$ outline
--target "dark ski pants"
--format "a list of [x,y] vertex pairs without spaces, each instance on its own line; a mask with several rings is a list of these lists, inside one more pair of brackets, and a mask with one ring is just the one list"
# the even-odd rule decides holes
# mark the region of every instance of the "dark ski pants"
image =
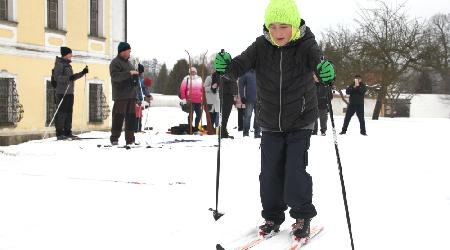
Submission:
[[62,99],[62,102],[56,115],[55,120],[56,136],[63,136],[63,135],[67,136],[72,135],[72,119],[73,113],[74,95],[72,94],[66,94],[65,96],[62,94],[57,94],[57,106]]
[[285,219],[284,211],[290,206],[290,216],[293,218],[313,218],[317,213],[312,201],[312,177],[305,171],[308,164],[308,151],[310,143],[311,130],[300,130],[292,132],[273,132],[263,131],[261,142],[261,163],[260,184],[260,193],[263,210],[262,211],[262,217],[266,220],[274,221],[277,225],[283,223]]
[[[327,129],[328,111],[327,109],[319,109],[319,118],[318,118],[320,122],[320,131],[324,133],[325,133]],[[314,127],[314,132],[317,133],[318,129],[318,121],[316,120]]]
[[221,126],[222,130],[222,134],[226,134],[225,133],[227,126],[228,121],[230,116],[234,101],[234,96],[229,94],[223,94],[222,109],[222,122]]
[[238,131],[242,131],[244,127],[244,118],[246,110],[246,108],[237,108],[238,114]]
[[113,142],[117,142],[121,134],[124,121],[125,119],[125,138],[126,144],[130,144],[135,142],[134,131],[136,127],[136,118],[135,111],[136,99],[126,99],[124,100],[118,100],[114,101],[113,109],[112,114],[112,123],[110,141]]
[[258,134],[260,134],[260,127],[257,120],[256,115],[258,111],[257,110],[256,102],[248,102],[247,101],[244,115],[243,130],[244,132],[248,133],[250,129],[250,128],[252,113],[256,113],[255,114],[253,121],[253,126],[255,135]]
[[[193,127],[194,127],[194,131],[198,131],[198,128],[200,121],[202,113],[202,104],[200,103],[192,103],[192,113],[195,113],[195,119]],[[190,112],[188,115],[188,123],[189,125],[190,117]]]
[[366,133],[365,123],[364,116],[364,105],[349,105],[347,109],[346,114],[344,119],[344,123],[342,129],[343,132],[346,132],[350,121],[352,117],[355,113],[356,112],[360,125],[360,132],[362,133]]

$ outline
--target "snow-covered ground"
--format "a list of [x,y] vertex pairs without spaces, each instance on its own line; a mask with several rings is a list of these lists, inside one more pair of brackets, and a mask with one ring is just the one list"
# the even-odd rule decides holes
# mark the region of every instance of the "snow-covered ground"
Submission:
[[[234,128],[237,123],[235,110],[230,120],[229,131],[236,136],[235,140],[226,139],[222,140],[219,211],[226,214],[216,222],[208,209],[215,206],[215,186],[217,147],[217,136],[175,136],[164,133],[171,126],[186,122],[186,115],[177,108],[151,108],[148,125],[154,130],[136,136],[139,142],[152,148],[141,147],[129,150],[118,148],[98,148],[97,145],[108,144],[109,132],[88,132],[81,137],[101,138],[76,141],[57,141],[53,138],[0,148],[0,250],[30,250],[169,249],[215,249],[216,243],[231,246],[254,232],[261,221],[258,178],[260,165],[259,140],[242,136]],[[423,249],[450,250],[450,166],[449,161],[450,119],[382,119],[378,121],[366,120],[368,137],[359,136],[358,122],[354,116],[347,134],[338,138],[351,217],[355,249]],[[312,136],[308,170],[314,178],[314,202],[319,215],[312,222],[316,225],[322,225],[326,228],[306,249],[350,249],[350,245],[331,129],[326,137]],[[282,234],[259,245],[253,249],[282,249],[288,242],[287,235]],[[336,117],[338,133],[342,124],[342,117]],[[293,221],[289,218],[281,227],[288,228]]]

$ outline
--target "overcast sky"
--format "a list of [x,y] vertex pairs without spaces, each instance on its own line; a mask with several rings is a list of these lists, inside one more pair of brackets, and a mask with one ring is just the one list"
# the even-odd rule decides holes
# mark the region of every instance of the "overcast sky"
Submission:
[[[262,27],[264,20],[264,12],[269,0],[148,0],[128,0],[128,40],[132,48],[132,54],[143,59],[157,58],[161,62],[166,62],[168,67],[172,68],[174,63],[181,58],[187,58],[185,48],[193,55],[199,55],[205,53],[208,49],[208,56],[224,47],[233,57],[239,54],[244,50],[254,41],[256,37],[262,34]],[[339,24],[354,26],[354,19],[358,17],[357,13],[359,9],[374,6],[375,0],[297,0],[301,17],[319,38],[322,32]],[[450,0],[408,0],[405,9],[411,17],[427,18],[437,13],[450,13]],[[394,6],[405,1],[385,0]]]

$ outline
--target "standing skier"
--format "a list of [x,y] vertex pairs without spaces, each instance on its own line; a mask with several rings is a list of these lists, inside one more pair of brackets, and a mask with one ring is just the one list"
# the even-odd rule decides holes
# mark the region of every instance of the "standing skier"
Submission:
[[111,82],[112,86],[112,98],[114,102],[112,113],[112,123],[110,141],[112,145],[117,145],[119,137],[120,137],[124,120],[125,120],[125,140],[127,145],[135,143],[135,138],[134,133],[136,125],[136,120],[135,109],[137,93],[137,86],[136,81],[140,72],[134,70],[133,66],[129,60],[131,52],[131,48],[129,44],[125,42],[120,42],[118,46],[118,55],[111,61],[109,69],[110,69]]
[[264,224],[260,226],[260,234],[264,235],[278,231],[280,226],[285,221],[285,211],[290,206],[290,216],[296,220],[292,227],[293,233],[296,237],[304,238],[308,236],[310,231],[310,221],[317,213],[312,201],[312,178],[306,171],[311,132],[318,114],[316,89],[313,78],[313,71],[318,75],[323,83],[328,83],[335,78],[334,68],[328,60],[321,61],[322,54],[313,34],[300,17],[295,0],[271,0],[265,12],[264,35],[261,36],[240,55],[231,60],[230,54],[223,52],[218,54],[215,59],[215,67],[217,71],[222,73],[224,78],[236,79],[252,68],[256,71],[257,79],[257,93],[258,119],[262,130],[261,149],[260,193],[263,210],[261,215],[265,220]]
[[54,72],[53,74],[57,82],[56,91],[56,103],[61,103],[59,110],[57,111],[55,124],[57,140],[71,139],[78,138],[72,132],[72,122],[74,98],[74,82],[88,73],[88,69],[87,65],[81,72],[74,74],[71,64],[72,56],[72,50],[67,47],[60,47],[61,57],[56,57],[55,61]]

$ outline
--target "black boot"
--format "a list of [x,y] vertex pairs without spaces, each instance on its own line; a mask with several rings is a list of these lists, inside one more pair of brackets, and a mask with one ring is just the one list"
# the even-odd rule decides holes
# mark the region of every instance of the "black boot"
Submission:
[[265,221],[265,223],[259,227],[259,235],[264,236],[265,236],[272,233],[272,232],[276,233],[279,232],[280,225],[276,224],[272,221]]
[[304,238],[309,237],[310,231],[310,219],[296,219],[296,224],[295,222],[292,226],[292,234],[298,238]]

